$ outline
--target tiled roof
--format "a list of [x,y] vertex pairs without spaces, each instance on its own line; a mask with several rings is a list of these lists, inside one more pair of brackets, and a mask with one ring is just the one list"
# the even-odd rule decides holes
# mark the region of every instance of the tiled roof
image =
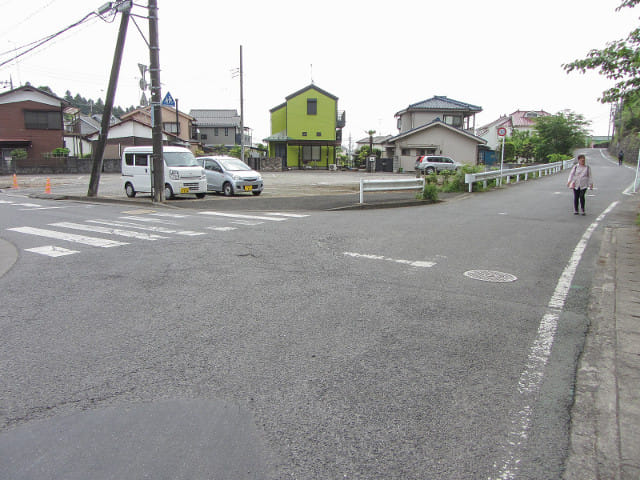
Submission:
[[542,110],[538,111],[530,110],[518,110],[510,115],[512,124],[514,128],[521,128],[534,127],[536,118],[546,116],[550,116],[551,114]]
[[310,89],[314,89],[323,94],[337,101],[338,99],[339,98],[322,89],[313,84],[311,84],[285,97],[287,101],[288,100],[294,97],[299,95],[304,92]]
[[408,111],[422,110],[433,111],[455,111],[453,110],[468,112],[481,112],[483,108],[477,106],[451,99],[445,96],[435,96],[429,99],[409,105],[406,109],[402,110],[395,115],[397,116]]
[[449,125],[443,122],[440,118],[437,118],[431,122],[401,133],[395,136],[389,138],[387,141],[391,143],[395,142],[395,141],[405,137],[410,136],[417,132],[431,128],[436,126],[440,126],[448,129],[475,140],[482,144],[487,144],[486,140],[473,134],[469,132]]
[[200,126],[240,126],[240,117],[235,109],[195,109],[190,111],[189,115],[195,118],[195,123]]
[[[384,135],[382,136],[373,136],[372,141],[373,144],[378,144],[385,143],[388,139],[392,137],[392,135]],[[355,142],[358,144],[369,144],[369,137],[366,137],[362,139]]]

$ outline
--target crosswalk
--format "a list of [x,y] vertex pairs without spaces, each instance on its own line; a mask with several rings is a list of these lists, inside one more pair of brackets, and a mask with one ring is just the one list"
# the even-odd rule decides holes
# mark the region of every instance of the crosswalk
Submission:
[[[71,245],[100,248],[122,247],[134,242],[152,242],[166,240],[175,236],[196,237],[222,232],[230,232],[239,228],[246,228],[265,223],[276,223],[304,218],[310,215],[281,212],[272,212],[254,215],[214,211],[200,211],[190,214],[159,212],[145,210],[126,212],[114,219],[90,218],[80,221],[60,221],[37,226],[22,226],[5,228],[7,231],[28,236],[53,240],[54,244],[36,246],[32,248],[25,248],[24,251],[55,258],[81,253],[82,250],[67,248]],[[193,224],[197,224],[199,229],[191,229]]]

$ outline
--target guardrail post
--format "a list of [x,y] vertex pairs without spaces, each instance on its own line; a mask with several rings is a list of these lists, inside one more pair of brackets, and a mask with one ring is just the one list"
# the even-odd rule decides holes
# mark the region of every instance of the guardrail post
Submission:
[[360,194],[359,203],[362,204],[364,200],[364,181],[361,177],[360,182]]

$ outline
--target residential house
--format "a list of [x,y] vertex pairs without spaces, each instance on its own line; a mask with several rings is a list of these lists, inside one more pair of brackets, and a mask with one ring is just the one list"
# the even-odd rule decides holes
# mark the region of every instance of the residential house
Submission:
[[271,136],[263,140],[269,144],[269,157],[280,157],[284,168],[329,168],[329,165],[336,163],[336,148],[340,146],[342,141],[342,129],[345,125],[345,111],[338,111],[338,98],[313,84],[311,84],[287,96],[285,102],[271,109]]
[[100,131],[101,123],[92,116],[81,113],[79,108],[74,107],[67,107],[64,111],[64,127],[65,131],[64,138],[65,147],[69,149],[69,156],[83,157],[92,153],[91,142],[85,138],[89,135]]
[[[122,150],[126,147],[131,146],[147,146],[152,145],[152,127],[149,123],[142,122],[133,118],[132,117],[110,126],[105,147],[103,159],[117,159],[121,157]],[[163,145],[176,145],[176,136],[171,133],[162,131]],[[89,141],[93,143],[97,142],[99,137],[100,132],[99,130],[85,137]]]
[[378,149],[385,153],[386,145],[387,141],[393,136],[391,135],[385,135],[377,136],[373,135],[372,138],[368,137],[368,136],[357,141],[356,142],[356,149],[359,149],[365,146],[369,148],[370,142],[373,150]]
[[[195,151],[197,142],[192,140],[192,134],[194,117],[179,111],[174,108],[162,105],[161,108],[161,117],[162,131],[170,135],[171,144],[185,146]],[[147,106],[136,109],[121,116],[121,121],[132,119],[152,127],[151,112],[151,107]],[[151,141],[151,137],[149,137],[149,142]]]
[[398,135],[389,138],[386,142],[384,155],[393,159],[393,170],[414,171],[416,158],[422,155],[446,155],[461,163],[476,165],[478,162],[480,147],[487,142],[474,134],[475,122],[475,114],[483,111],[481,107],[451,99],[445,96],[435,96],[427,100],[413,104],[395,114],[399,131]]
[[535,126],[535,122],[537,118],[552,115],[544,110],[518,110],[508,115],[504,115],[490,123],[478,128],[476,134],[486,140],[488,148],[495,150],[499,149],[501,144],[501,138],[498,134],[498,128],[506,128],[506,136],[511,136],[514,130],[532,132]]
[[236,109],[192,109],[188,114],[194,118],[193,125],[192,139],[199,141],[203,147],[205,151],[211,150],[217,146],[223,146],[227,148],[231,148],[242,143],[247,147],[251,147],[252,141],[249,128],[244,125],[244,143],[240,137],[241,125],[241,118]]
[[51,162],[55,164],[55,159],[48,158],[47,154],[58,148],[64,147],[63,111],[69,104],[65,100],[54,95],[31,86],[23,86],[0,94],[0,172],[10,173],[13,169],[11,152],[16,149],[25,149],[27,153],[26,161],[31,165],[47,165]]

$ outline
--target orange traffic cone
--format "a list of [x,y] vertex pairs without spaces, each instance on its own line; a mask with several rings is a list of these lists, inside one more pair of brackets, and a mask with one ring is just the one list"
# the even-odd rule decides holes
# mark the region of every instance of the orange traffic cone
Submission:
[[17,181],[17,176],[14,172],[13,177],[13,188],[19,188]]
[[51,185],[50,180],[48,177],[46,181],[45,192],[47,194],[51,194]]

